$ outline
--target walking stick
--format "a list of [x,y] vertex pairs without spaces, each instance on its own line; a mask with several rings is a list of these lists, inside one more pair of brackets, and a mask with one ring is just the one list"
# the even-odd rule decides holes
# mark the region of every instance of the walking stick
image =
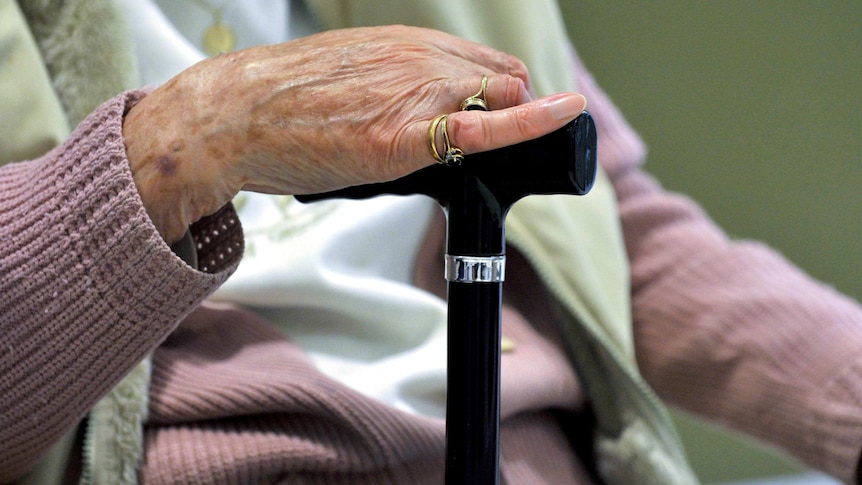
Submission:
[[391,182],[358,186],[321,194],[296,197],[304,202],[329,198],[362,199],[384,194],[402,195],[425,194],[435,199],[445,211],[447,223],[447,247],[445,259],[445,274],[448,284],[448,340],[446,430],[446,485],[495,485],[499,483],[500,356],[502,286],[505,270],[505,246],[504,229],[506,214],[513,204],[527,195],[550,194],[584,195],[592,188],[596,173],[596,132],[591,116],[585,112],[566,126],[541,138],[497,150],[467,156],[460,166],[433,165]]

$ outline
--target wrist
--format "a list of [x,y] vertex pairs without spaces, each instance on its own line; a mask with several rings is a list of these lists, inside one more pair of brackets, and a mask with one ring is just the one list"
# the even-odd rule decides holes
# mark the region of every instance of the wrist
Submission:
[[214,213],[236,194],[225,188],[225,184],[217,184],[217,170],[212,170],[189,142],[173,133],[162,112],[155,103],[147,103],[152,99],[152,94],[129,110],[123,121],[123,134],[127,156],[133,179],[146,211],[155,227],[166,243],[173,244],[182,238],[190,225],[204,216]]

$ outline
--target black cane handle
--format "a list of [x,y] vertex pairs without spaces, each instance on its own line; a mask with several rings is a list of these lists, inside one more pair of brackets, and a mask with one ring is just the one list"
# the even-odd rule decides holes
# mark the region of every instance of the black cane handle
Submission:
[[306,202],[332,198],[363,199],[385,194],[399,195],[420,194],[429,195],[445,205],[451,197],[452,181],[465,177],[475,178],[484,186],[488,187],[504,205],[510,205],[524,196],[536,194],[562,194],[583,195],[589,192],[595,181],[597,169],[595,124],[588,112],[584,112],[575,119],[556,131],[533,140],[494,150],[466,156],[463,163],[456,167],[435,164],[401,178],[388,182],[360,185],[329,192],[296,196],[299,201]]

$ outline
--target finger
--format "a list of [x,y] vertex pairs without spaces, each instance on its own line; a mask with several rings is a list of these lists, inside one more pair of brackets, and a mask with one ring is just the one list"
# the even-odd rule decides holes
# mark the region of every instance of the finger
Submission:
[[475,153],[500,148],[540,137],[561,127],[579,115],[586,108],[586,100],[582,95],[573,93],[561,93],[504,109],[486,112],[469,111],[453,113],[448,117],[447,130],[451,145],[459,148],[466,154]]
[[525,83],[521,78],[500,74],[487,76],[484,92],[481,88],[482,84],[482,76],[469,76],[462,79],[448,81],[443,89],[449,99],[447,106],[443,111],[456,111],[460,109],[463,101],[475,97],[484,100],[487,105],[487,110],[493,110],[502,109],[530,102],[532,98]]
[[533,100],[527,85],[521,78],[509,75],[493,75],[488,77],[485,92],[485,99],[489,110],[498,110],[527,103]]
[[[573,93],[561,93],[504,109],[484,112],[480,111],[462,111],[449,114],[445,128],[448,135],[450,146],[461,150],[465,154],[476,153],[504,147],[537,138],[558,129],[576,117],[585,109],[586,101],[582,95]],[[438,156],[444,156],[446,148],[440,123],[432,132],[434,126],[430,119],[411,123],[398,135],[395,146],[401,155],[392,158],[397,169],[406,173],[432,164],[436,161],[430,146],[433,138]]]

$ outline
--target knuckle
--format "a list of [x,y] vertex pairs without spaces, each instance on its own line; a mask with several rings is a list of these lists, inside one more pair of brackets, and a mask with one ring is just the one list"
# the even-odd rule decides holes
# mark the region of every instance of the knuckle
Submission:
[[505,79],[505,83],[504,94],[506,106],[512,106],[518,104],[521,100],[521,94],[525,91],[526,87],[524,82],[521,78],[508,76]]
[[483,144],[487,144],[486,135],[490,133],[487,124],[487,120],[473,112],[465,111],[449,118],[447,122],[447,131],[452,145],[461,149],[466,153],[474,151]]
[[523,105],[514,111],[513,122],[513,129],[517,131],[522,139],[531,139],[536,137],[541,134],[539,126],[536,122],[537,110],[533,105]]

